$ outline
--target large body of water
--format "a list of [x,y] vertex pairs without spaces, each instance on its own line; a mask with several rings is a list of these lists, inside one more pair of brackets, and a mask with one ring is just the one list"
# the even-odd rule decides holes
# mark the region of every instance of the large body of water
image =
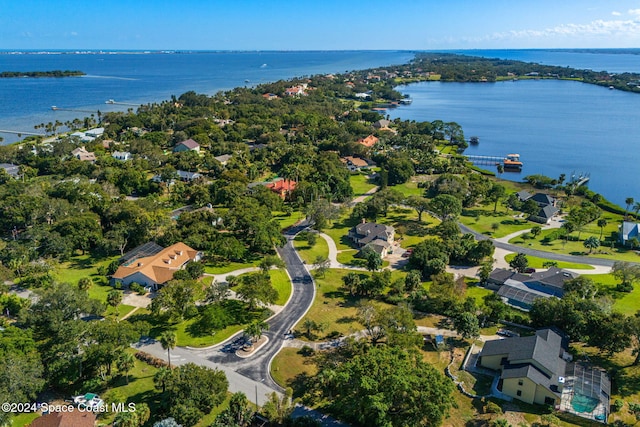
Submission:
[[455,83],[425,82],[397,88],[413,98],[413,104],[388,111],[392,118],[453,121],[461,125],[466,137],[479,136],[480,144],[467,148],[465,155],[503,156],[509,153],[519,153],[524,164],[522,173],[504,172],[502,178],[519,181],[526,175],[541,174],[557,178],[563,172],[568,178],[573,173],[590,173],[591,179],[589,187],[615,203],[623,206],[625,198],[630,197],[640,200],[640,95],[576,82],[552,80],[522,80],[494,83]]
[[[527,174],[543,174],[555,177],[564,174],[587,172],[591,174],[590,187],[621,206],[627,196],[640,199],[640,132],[640,96],[574,82],[540,80],[478,84],[441,83],[437,82],[421,83],[399,88],[414,98],[413,104],[388,111],[391,116],[406,119],[455,121],[462,125],[467,136],[480,136],[480,146],[469,148],[467,154],[502,155],[514,152],[521,154],[525,165],[522,174],[504,173],[503,177],[517,181]],[[82,70],[87,76],[76,78],[0,79],[0,129],[32,131],[35,124],[86,117],[92,111],[124,110],[130,106],[104,104],[109,99],[134,105],[165,100],[190,90],[210,94],[236,87],[319,73],[340,72],[408,62],[413,56],[411,52],[359,51],[332,52],[219,52],[179,54],[0,54],[0,71]],[[561,50],[473,50],[460,53],[614,72],[640,72],[640,50],[565,51]],[[17,140],[16,135],[0,134],[8,144]],[[51,111],[51,105],[81,111]]]
[[[315,52],[214,52],[155,54],[52,54],[0,54],[0,71],[80,70],[88,75],[81,77],[53,78],[0,78],[0,129],[34,132],[34,125],[85,117],[98,110],[102,112],[125,110],[131,106],[104,104],[108,99],[135,105],[164,101],[191,90],[201,93],[210,94],[240,86],[253,85],[306,75],[341,72],[409,62],[415,56],[409,52],[385,51],[337,51]],[[5,133],[0,135],[9,143],[19,140],[17,136]],[[76,111],[51,111],[51,105]]]

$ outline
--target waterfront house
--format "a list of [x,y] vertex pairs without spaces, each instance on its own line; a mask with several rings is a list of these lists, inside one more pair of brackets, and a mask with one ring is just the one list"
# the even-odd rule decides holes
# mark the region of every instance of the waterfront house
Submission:
[[199,152],[200,150],[200,146],[197,142],[192,139],[188,139],[177,144],[176,145],[173,150],[175,152],[179,152],[194,151]]
[[286,199],[295,189],[297,185],[296,181],[288,179],[280,179],[266,184],[266,187],[279,195],[282,200]]
[[18,165],[7,163],[0,163],[0,169],[2,169],[10,176],[14,178],[19,178],[20,174]]
[[92,152],[88,152],[85,148],[84,146],[76,148],[71,152],[72,156],[81,161],[86,161],[95,162],[96,160],[95,154]]
[[627,221],[623,221],[622,225],[620,227],[619,235],[619,239],[620,243],[626,246],[629,245],[632,239],[640,240],[640,234],[639,236],[640,228],[640,224],[632,222]]
[[348,236],[354,243],[359,248],[369,247],[378,253],[381,257],[385,257],[388,253],[392,252],[395,232],[394,227],[372,222],[365,222],[363,219],[363,222],[350,229]]
[[111,277],[111,283],[119,282],[125,285],[129,285],[134,282],[157,289],[157,287],[173,279],[174,273],[183,268],[188,262],[196,262],[200,260],[202,255],[201,253],[181,242],[177,243],[166,248],[164,248],[152,242],[150,242],[136,248],[124,255],[121,259],[122,264]]
[[520,201],[524,203],[529,200],[534,200],[540,209],[536,214],[530,216],[529,220],[543,224],[548,224],[551,220],[559,211],[557,207],[557,200],[548,194],[539,192],[532,195],[524,190],[516,193],[516,195]]
[[262,95],[263,98],[267,100],[272,100],[280,98],[276,94],[270,93],[266,93]]
[[357,142],[362,145],[368,148],[370,148],[376,144],[379,140],[376,136],[372,135],[367,136],[367,137],[359,139]]

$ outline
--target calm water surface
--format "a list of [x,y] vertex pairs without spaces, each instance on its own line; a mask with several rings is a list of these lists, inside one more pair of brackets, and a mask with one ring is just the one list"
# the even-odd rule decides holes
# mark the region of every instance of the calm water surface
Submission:
[[467,148],[466,154],[503,156],[509,153],[520,153],[524,166],[522,173],[503,173],[503,178],[519,181],[528,174],[542,174],[557,178],[562,172],[569,176],[574,172],[591,174],[590,188],[616,203],[624,206],[624,199],[631,196],[640,201],[640,95],[618,91],[577,82],[549,80],[523,80],[494,83],[452,83],[428,82],[398,87],[400,91],[410,95],[414,100],[411,105],[388,110],[391,118],[454,121],[462,126],[466,137],[477,135],[481,144]]
[[[32,131],[34,125],[58,120],[62,122],[75,118],[89,116],[91,111],[106,111],[126,110],[129,106],[104,104],[109,99],[136,105],[162,101],[191,90],[201,93],[210,94],[240,86],[248,86],[306,75],[341,72],[409,62],[415,56],[409,52],[385,51],[314,51],[308,52],[215,52],[160,54],[0,54],[0,71],[80,70],[88,75],[81,77],[57,78],[20,78],[0,79],[0,129]],[[8,134],[0,134],[8,144],[19,139]],[[83,111],[51,111],[53,106]]]

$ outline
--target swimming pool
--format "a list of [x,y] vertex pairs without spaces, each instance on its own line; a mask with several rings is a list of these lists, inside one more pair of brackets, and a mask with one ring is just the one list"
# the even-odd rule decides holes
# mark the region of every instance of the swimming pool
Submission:
[[591,397],[576,393],[573,397],[571,401],[571,405],[576,412],[583,413],[590,413],[594,411],[598,404],[599,400]]

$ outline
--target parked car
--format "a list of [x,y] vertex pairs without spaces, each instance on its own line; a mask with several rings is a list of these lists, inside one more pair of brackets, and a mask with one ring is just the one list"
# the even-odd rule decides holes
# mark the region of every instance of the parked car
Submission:
[[532,268],[528,267],[530,268],[526,268],[524,272],[529,274],[531,273],[535,273],[536,271],[536,269],[534,268]]
[[408,248],[402,255],[402,257],[406,258],[410,257],[413,252],[413,248]]

